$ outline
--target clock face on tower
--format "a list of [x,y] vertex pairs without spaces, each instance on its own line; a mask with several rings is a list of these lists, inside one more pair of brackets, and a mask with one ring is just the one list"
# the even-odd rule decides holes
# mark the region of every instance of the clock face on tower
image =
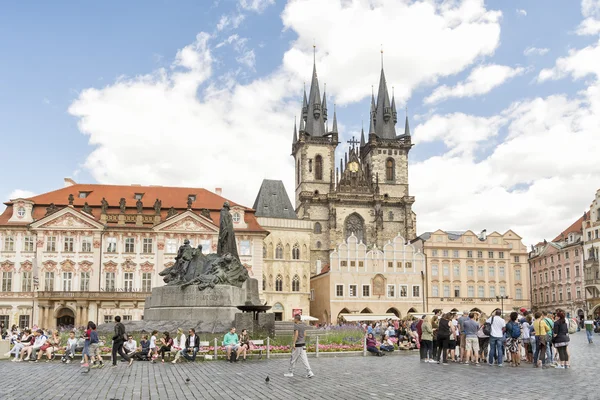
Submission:
[[352,172],[357,172],[359,168],[359,166],[357,162],[352,162],[348,164],[348,169]]

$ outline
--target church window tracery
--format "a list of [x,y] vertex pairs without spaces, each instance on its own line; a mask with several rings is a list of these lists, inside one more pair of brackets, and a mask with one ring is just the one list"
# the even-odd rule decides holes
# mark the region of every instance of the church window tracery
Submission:
[[353,213],[346,218],[345,225],[345,236],[346,240],[353,234],[357,238],[359,242],[365,243],[364,232],[364,222],[363,218],[359,215],[355,213]]
[[292,253],[292,259],[297,260],[301,259],[300,258],[300,249],[298,244],[297,243],[293,246]]
[[318,180],[323,180],[323,172],[322,157],[319,155],[318,154],[315,158],[315,179]]
[[281,292],[283,289],[283,279],[281,275],[277,275],[275,285],[275,289],[276,291]]
[[293,277],[292,284],[292,291],[295,292],[299,292],[300,290],[300,279],[298,275],[296,275]]
[[391,181],[393,181],[395,176],[395,164],[393,159],[389,157],[386,161],[386,180]]
[[280,244],[278,244],[276,250],[275,258],[278,259],[283,259],[283,246]]

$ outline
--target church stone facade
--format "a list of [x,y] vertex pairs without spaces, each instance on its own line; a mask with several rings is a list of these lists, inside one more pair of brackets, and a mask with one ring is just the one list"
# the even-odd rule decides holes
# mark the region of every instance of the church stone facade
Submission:
[[408,240],[415,239],[416,216],[412,209],[415,198],[409,195],[408,174],[408,154],[412,146],[408,118],[405,123],[404,133],[399,135],[396,131],[397,114],[394,96],[390,101],[385,75],[382,67],[377,98],[372,96],[371,102],[369,131],[367,137],[362,130],[360,141],[352,139],[344,158],[336,161],[335,152],[340,143],[335,109],[331,131],[327,129],[328,110],[325,94],[321,97],[315,64],[309,94],[304,96],[299,127],[294,127],[292,152],[295,162],[295,195],[296,213],[300,219],[309,220],[313,223],[310,246],[311,275],[315,274],[329,262],[330,252],[353,235],[369,248],[380,248],[400,235]]

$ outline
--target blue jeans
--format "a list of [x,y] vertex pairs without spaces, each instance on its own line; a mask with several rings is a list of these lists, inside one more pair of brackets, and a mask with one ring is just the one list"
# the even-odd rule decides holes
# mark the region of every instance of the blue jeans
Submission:
[[490,345],[489,360],[489,364],[493,364],[496,356],[498,360],[498,365],[501,365],[503,360],[503,345],[504,337],[496,337],[490,336]]
[[586,330],[586,335],[589,343],[590,341],[590,344],[593,340],[593,331]]
[[185,348],[181,350],[183,356],[186,360],[191,361],[195,361],[196,355],[199,349],[195,347],[194,347],[192,351],[192,355],[190,357],[188,348]]
[[549,340],[547,341],[546,352],[546,364],[552,364],[553,362],[553,356],[552,358],[553,351],[553,347],[551,344],[551,340]]

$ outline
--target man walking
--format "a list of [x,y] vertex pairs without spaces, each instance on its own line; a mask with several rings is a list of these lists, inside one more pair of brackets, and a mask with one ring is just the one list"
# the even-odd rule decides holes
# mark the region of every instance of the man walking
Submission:
[[584,321],[585,331],[586,329],[586,334],[588,341],[589,344],[593,344],[593,328],[594,330],[593,321],[590,319]]
[[122,358],[129,362],[128,366],[131,366],[133,362],[133,358],[131,358],[127,355],[123,349],[124,342],[126,341],[126,335],[125,326],[121,322],[121,317],[117,315],[115,318],[115,325],[114,329],[115,335],[113,336],[112,351],[112,366],[115,367],[117,366],[117,353],[121,355]]
[[294,376],[293,372],[295,365],[299,358],[300,358],[307,371],[306,378],[312,378],[314,375],[308,362],[306,351],[305,334],[306,326],[301,321],[301,315],[297,314],[294,318],[294,332],[292,346],[292,354],[288,373],[284,374],[285,377],[292,377]]
[[501,310],[497,309],[493,315],[486,321],[491,324],[490,341],[489,364],[491,367],[494,363],[494,359],[497,358],[499,367],[503,367],[503,349],[504,331],[506,323],[500,314],[502,314]]
[[[479,329],[479,323],[475,319],[477,314],[472,311],[469,315],[467,320],[463,322],[463,327],[465,331],[465,350],[466,356],[463,362],[464,364],[468,364],[470,360],[474,365],[479,366],[478,358],[479,350],[479,342],[478,338],[477,333]],[[473,357],[471,361],[471,356]]]

